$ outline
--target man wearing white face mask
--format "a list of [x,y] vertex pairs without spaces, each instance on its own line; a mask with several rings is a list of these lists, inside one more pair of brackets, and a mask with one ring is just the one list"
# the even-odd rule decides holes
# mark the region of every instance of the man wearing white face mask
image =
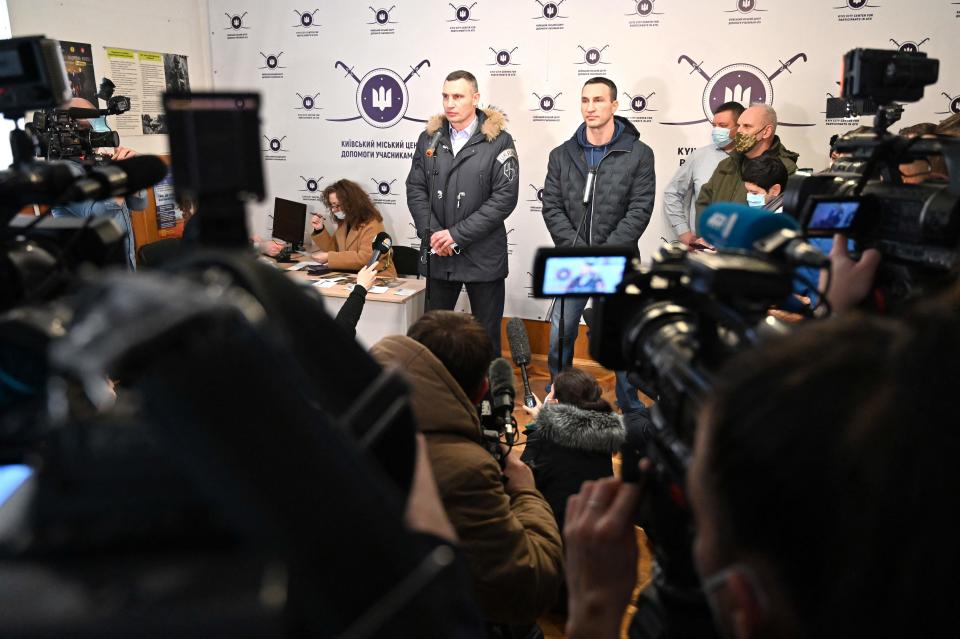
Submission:
[[[55,217],[75,217],[82,218],[104,216],[111,216],[119,224],[125,235],[125,249],[128,265],[132,271],[136,269],[136,247],[130,212],[132,210],[143,210],[147,208],[146,189],[131,195],[100,200],[90,200],[58,206],[51,209],[51,214]],[[96,151],[111,161],[122,160],[138,155],[134,150],[124,147],[118,146],[114,148],[101,148]],[[87,120],[78,120],[81,127],[88,128],[97,133],[105,132],[110,130],[103,116]],[[80,98],[73,98],[69,104],[69,108],[96,109],[97,107],[87,100]],[[92,158],[77,158],[84,161]]]
[[663,212],[678,238],[684,244],[690,248],[701,246],[701,241],[696,234],[696,210],[694,205],[701,188],[710,178],[719,163],[726,158],[734,146],[734,138],[738,129],[738,119],[745,109],[739,102],[727,102],[716,108],[712,122],[712,144],[696,149],[686,160],[666,187],[663,196],[664,201]]

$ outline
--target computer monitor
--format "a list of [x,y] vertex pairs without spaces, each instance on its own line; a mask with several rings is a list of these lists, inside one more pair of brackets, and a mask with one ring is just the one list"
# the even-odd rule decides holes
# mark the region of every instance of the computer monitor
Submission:
[[295,250],[301,250],[304,240],[307,207],[305,203],[292,201],[276,197],[274,207],[272,236],[292,244]]

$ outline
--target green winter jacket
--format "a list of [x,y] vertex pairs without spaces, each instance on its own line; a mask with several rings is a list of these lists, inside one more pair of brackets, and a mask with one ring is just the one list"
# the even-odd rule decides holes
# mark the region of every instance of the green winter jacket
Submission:
[[[696,207],[698,219],[708,205],[717,202],[734,202],[746,204],[747,198],[747,192],[742,179],[741,168],[746,158],[744,154],[731,151],[730,156],[720,162],[708,182],[703,185],[696,202]],[[780,158],[787,170],[788,175],[795,173],[797,166],[798,153],[786,149],[782,144],[778,136],[774,136],[773,145],[764,153]]]

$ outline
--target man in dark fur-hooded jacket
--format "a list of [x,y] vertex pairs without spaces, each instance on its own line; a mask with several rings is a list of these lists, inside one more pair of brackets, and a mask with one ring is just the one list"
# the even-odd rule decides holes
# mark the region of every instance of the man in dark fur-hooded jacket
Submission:
[[453,310],[462,288],[466,286],[472,312],[490,336],[496,355],[500,353],[500,332],[505,294],[504,281],[508,273],[506,219],[517,205],[519,190],[519,163],[513,139],[506,129],[506,116],[494,108],[478,109],[479,95],[475,76],[466,71],[454,71],[448,75],[443,86],[443,113],[431,119],[419,138],[406,184],[408,206],[421,241],[421,274],[428,275],[426,260],[430,260],[426,310]]

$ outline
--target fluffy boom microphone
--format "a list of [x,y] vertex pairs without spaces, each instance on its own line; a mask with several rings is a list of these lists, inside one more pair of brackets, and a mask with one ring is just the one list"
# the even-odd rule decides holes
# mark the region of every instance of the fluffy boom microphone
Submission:
[[514,317],[508,321],[506,329],[510,351],[514,364],[520,368],[524,391],[524,405],[532,409],[536,404],[536,400],[531,390],[526,366],[531,362],[531,352],[528,334],[522,319]]
[[63,195],[62,200],[68,202],[103,199],[110,197],[128,195],[152,186],[164,178],[167,172],[167,165],[158,157],[150,155],[142,155],[112,162],[96,167],[85,167],[86,175],[77,180]]
[[504,428],[503,432],[507,445],[513,447],[515,434],[512,416],[515,394],[513,368],[507,360],[501,357],[493,360],[489,366],[488,373],[490,388],[492,413],[502,423]]

